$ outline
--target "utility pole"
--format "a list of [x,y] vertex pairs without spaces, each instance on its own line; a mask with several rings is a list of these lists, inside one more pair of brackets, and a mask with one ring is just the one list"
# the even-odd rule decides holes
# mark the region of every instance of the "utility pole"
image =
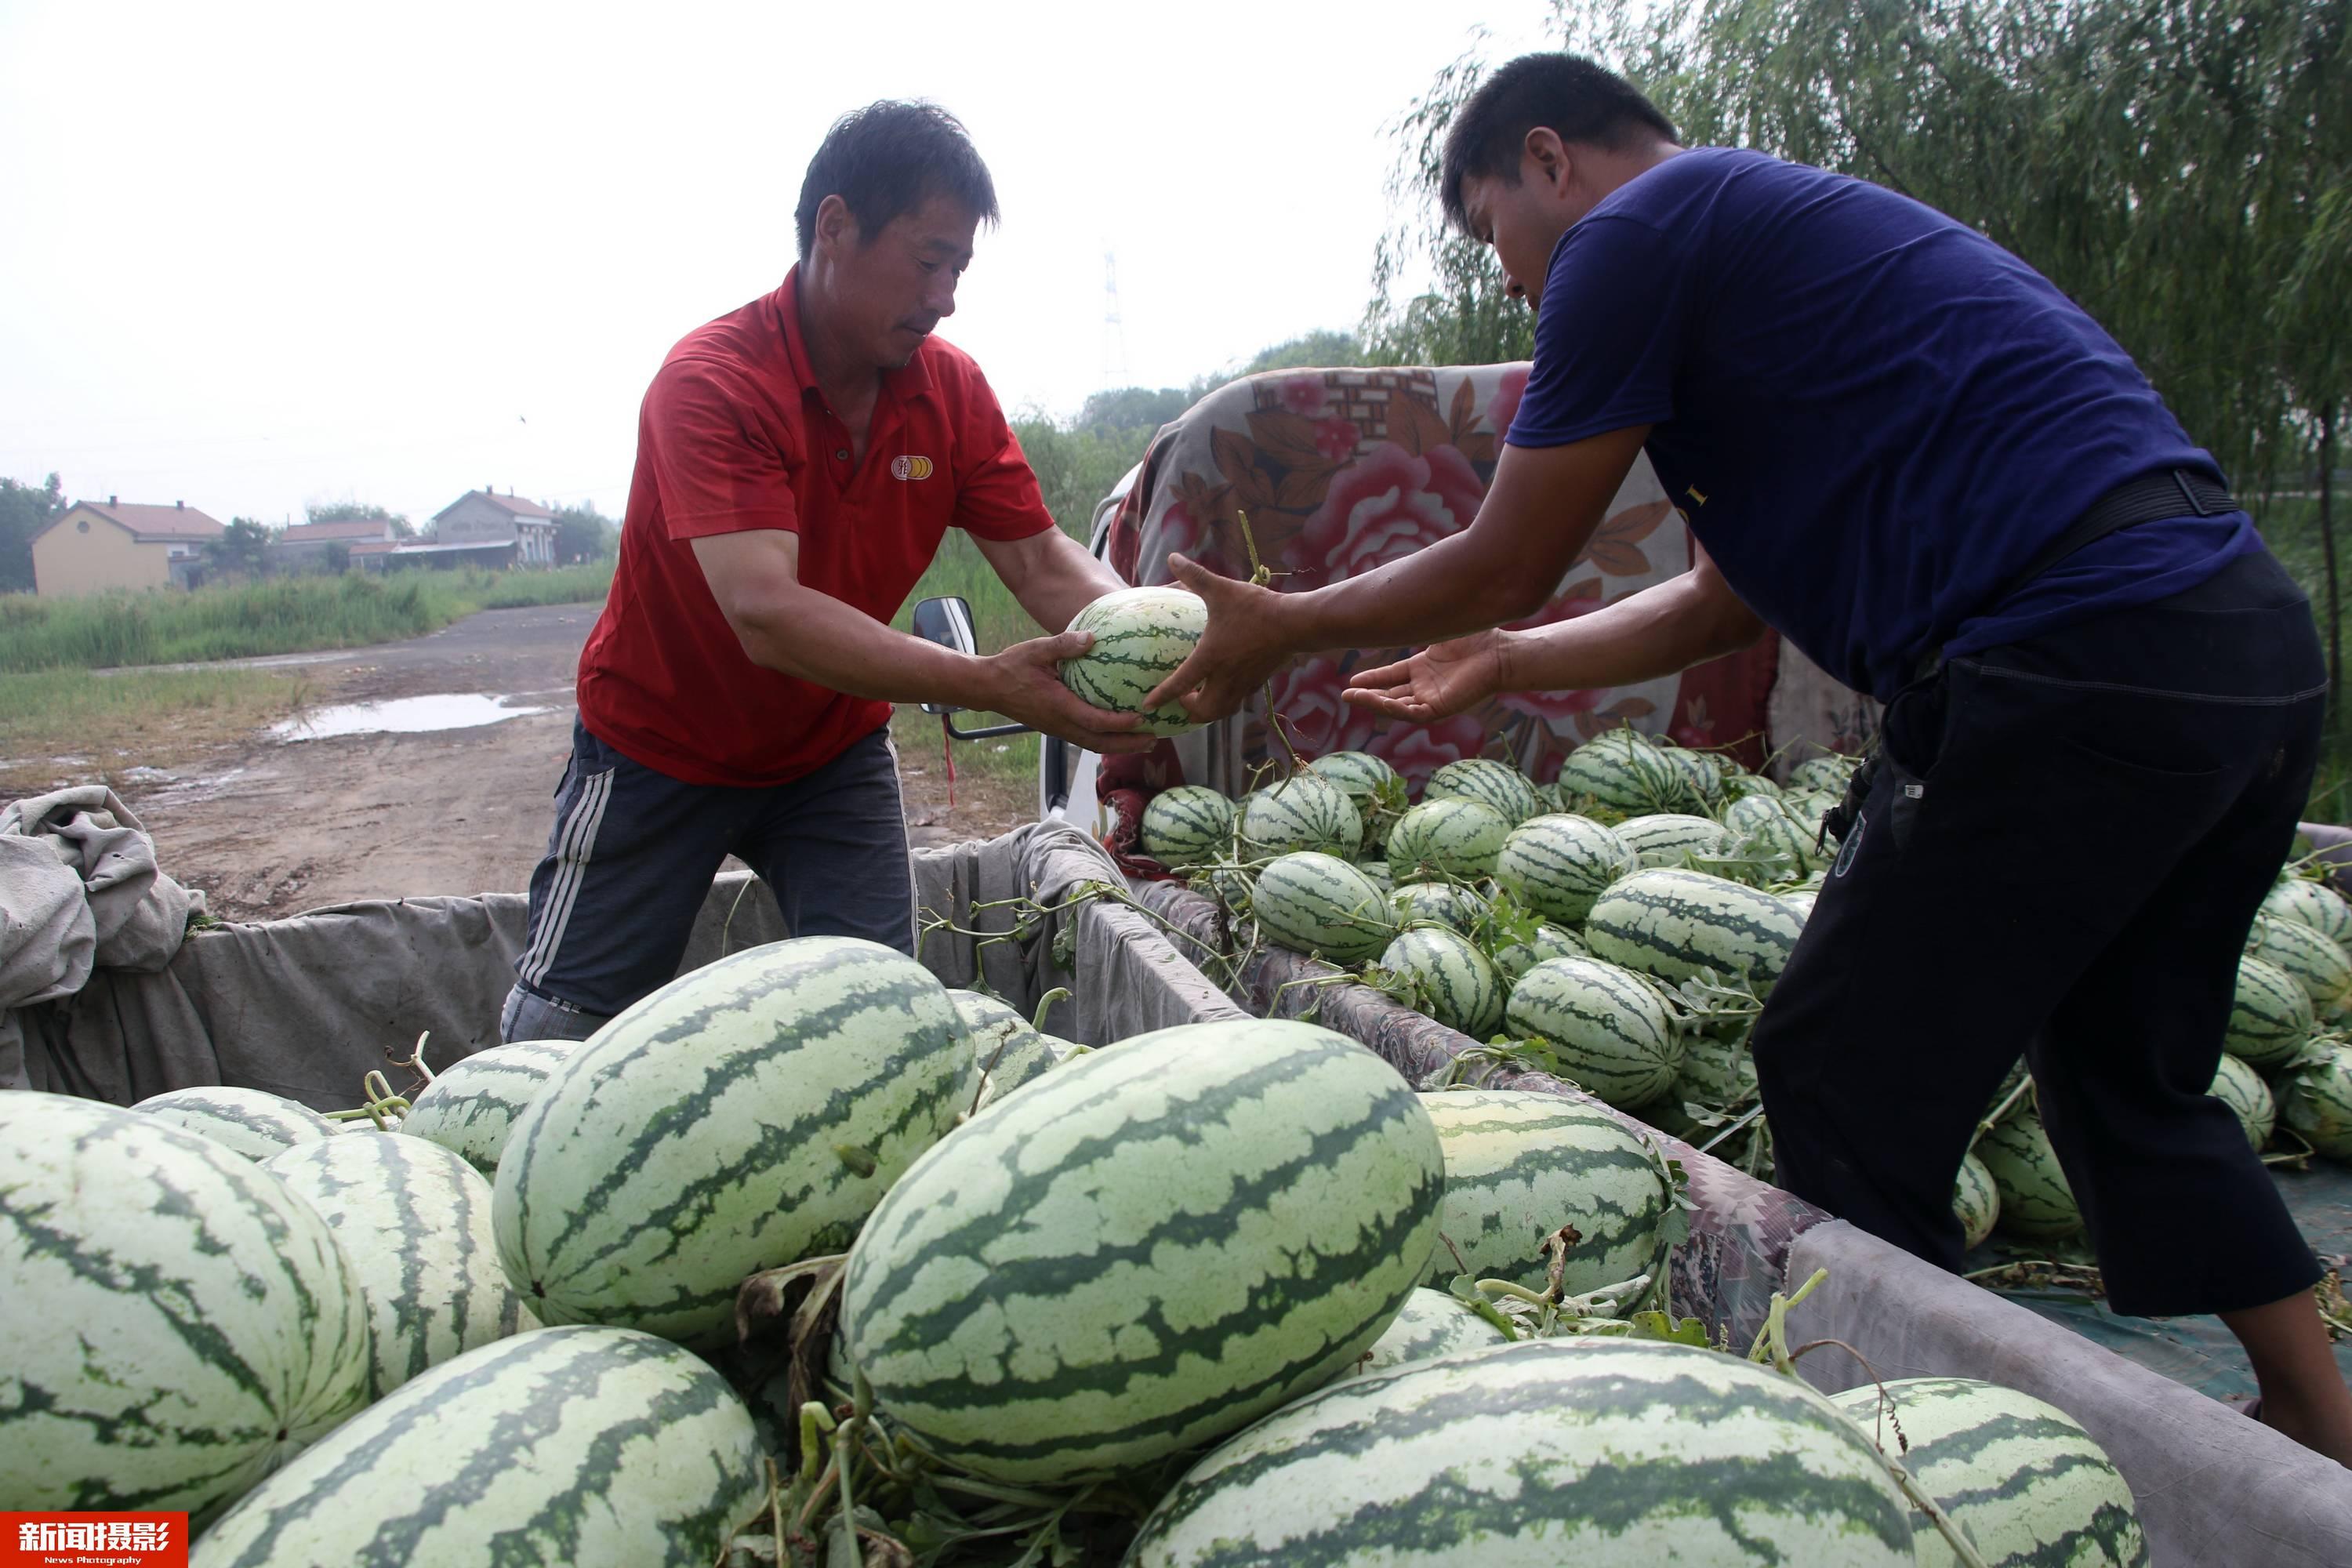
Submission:
[[1107,247],[1104,253],[1105,271],[1105,300],[1103,323],[1101,387],[1106,390],[1125,383],[1128,374],[1117,278],[1115,251]]

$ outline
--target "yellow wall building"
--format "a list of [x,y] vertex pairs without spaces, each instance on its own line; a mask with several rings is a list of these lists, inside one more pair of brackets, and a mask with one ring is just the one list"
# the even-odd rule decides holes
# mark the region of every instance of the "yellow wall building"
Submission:
[[110,496],[106,502],[79,501],[33,539],[31,546],[37,595],[69,597],[116,589],[139,589],[186,584],[188,573],[202,563],[204,544],[225,534],[224,524],[181,501],[167,505],[126,504]]

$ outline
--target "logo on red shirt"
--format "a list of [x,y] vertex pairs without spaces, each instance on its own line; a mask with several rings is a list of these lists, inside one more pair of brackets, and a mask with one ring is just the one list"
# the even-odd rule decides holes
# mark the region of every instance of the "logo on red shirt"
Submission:
[[123,1565],[127,1568],[184,1568],[189,1560],[188,1514],[183,1513],[0,1512],[0,1564]]
[[935,469],[931,458],[918,456],[899,456],[893,460],[890,469],[893,478],[901,480],[919,480],[929,478]]

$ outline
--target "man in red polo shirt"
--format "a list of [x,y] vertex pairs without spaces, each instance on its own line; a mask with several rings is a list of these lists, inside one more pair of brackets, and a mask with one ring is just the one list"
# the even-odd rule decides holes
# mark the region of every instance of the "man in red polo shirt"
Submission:
[[887,730],[893,702],[935,701],[1000,713],[1101,752],[1141,749],[1132,719],[1086,706],[1059,683],[1055,662],[1085,650],[1087,634],[1048,636],[985,658],[965,657],[888,628],[950,526],[968,532],[1024,608],[1049,632],[1119,582],[1056,525],[996,400],[973,361],[930,334],[949,313],[980,222],[998,218],[992,179],[959,121],[931,105],[884,101],[838,121],[809,166],[795,215],[801,260],[777,290],[691,333],[671,352],[646,394],[615,579],[579,664],[576,729],[547,852],[530,879],[530,938],[500,1023],[504,1039],[581,1038],[674,974],[712,877],[731,851],[768,881],[793,933],[856,935],[913,952],[913,899],[896,765]]

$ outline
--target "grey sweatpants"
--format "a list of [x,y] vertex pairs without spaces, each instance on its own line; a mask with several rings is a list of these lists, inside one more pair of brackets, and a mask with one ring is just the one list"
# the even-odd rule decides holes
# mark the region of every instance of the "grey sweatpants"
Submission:
[[886,730],[875,731],[816,771],[791,783],[759,789],[685,784],[621,755],[575,722],[572,752],[556,795],[556,821],[530,887],[529,939],[501,1017],[501,1039],[584,1038],[613,1016],[673,978],[714,877],[730,852],[767,881],[793,935],[850,935],[914,952],[912,883],[895,755]]

